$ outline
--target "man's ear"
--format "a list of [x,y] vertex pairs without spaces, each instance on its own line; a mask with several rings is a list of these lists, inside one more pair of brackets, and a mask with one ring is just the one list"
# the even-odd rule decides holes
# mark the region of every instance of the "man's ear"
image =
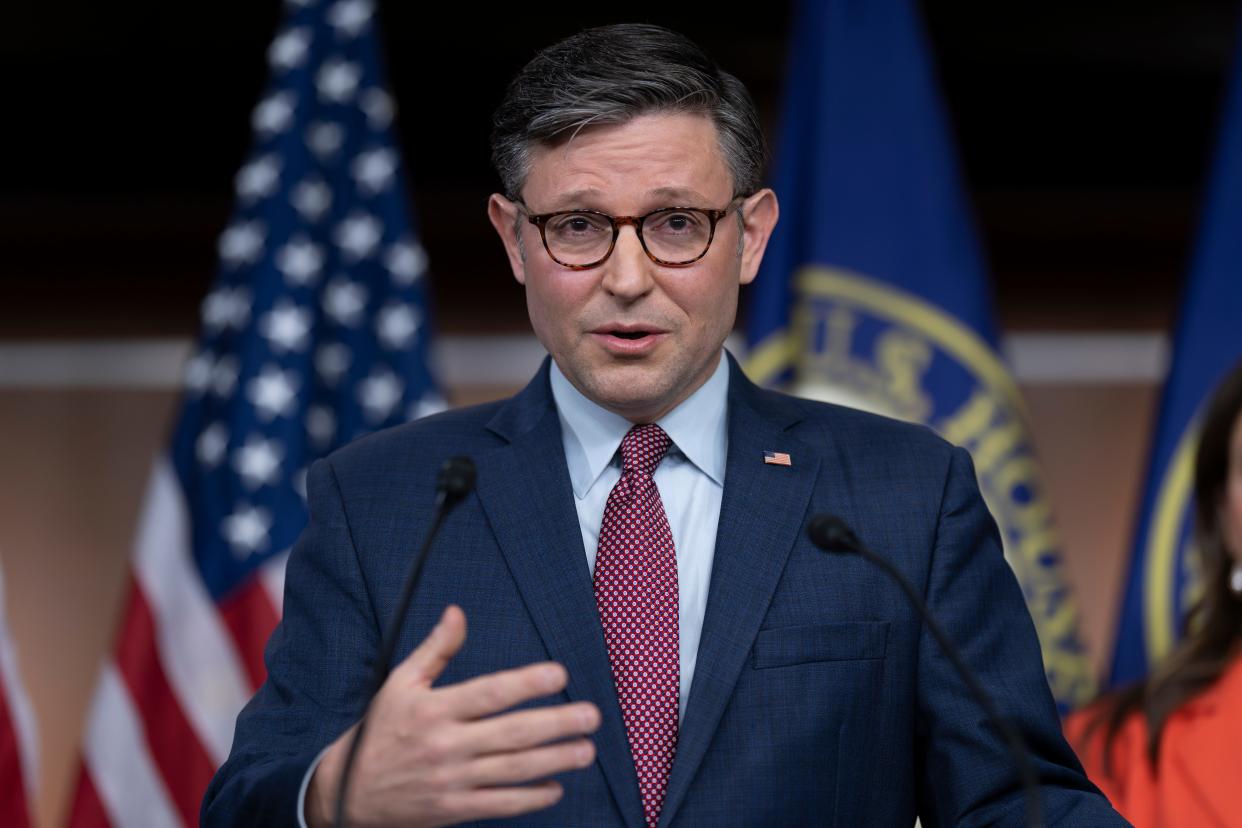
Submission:
[[518,205],[498,193],[492,193],[488,203],[488,217],[504,245],[514,277],[519,284],[525,285],[525,268],[523,243],[517,234],[521,232]]
[[764,188],[746,199],[739,207],[743,220],[743,245],[739,284],[749,284],[755,278],[767,244],[779,216],[779,207],[776,195],[770,188]]

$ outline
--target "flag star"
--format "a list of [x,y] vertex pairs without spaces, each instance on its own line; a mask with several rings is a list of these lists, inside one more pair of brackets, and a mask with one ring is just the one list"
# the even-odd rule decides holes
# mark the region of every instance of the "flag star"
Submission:
[[348,370],[351,360],[350,349],[342,343],[333,343],[320,346],[316,353],[315,360],[316,370],[325,384],[331,387],[336,385]]
[[289,125],[293,117],[295,105],[295,99],[292,93],[283,91],[271,95],[256,105],[252,115],[252,127],[258,132],[266,136],[274,135],[284,131]]
[[258,434],[249,436],[244,445],[234,451],[232,459],[232,466],[246,487],[253,490],[265,485],[270,485],[276,482],[284,452],[278,441],[265,439]]
[[286,372],[273,364],[268,364],[263,368],[262,372],[251,380],[248,386],[248,397],[255,406],[261,420],[267,421],[290,414],[296,398],[296,376],[292,371]]
[[393,151],[383,146],[357,154],[351,166],[351,172],[363,196],[372,196],[384,190],[391,182],[396,171],[397,159]]
[[443,411],[447,409],[447,403],[441,396],[433,392],[429,392],[409,405],[406,414],[407,420],[413,420]]
[[371,374],[358,384],[358,398],[369,421],[378,425],[386,420],[400,401],[403,393],[403,385],[400,379],[389,369],[385,367],[373,370]]
[[424,248],[416,242],[406,240],[397,242],[389,246],[385,254],[384,263],[391,275],[394,282],[399,286],[405,287],[414,284],[426,271],[428,260]]
[[211,382],[214,359],[212,354],[207,350],[194,355],[187,363],[184,372],[184,383],[187,390],[190,394],[200,395],[206,391]]
[[391,96],[380,87],[373,87],[366,90],[362,95],[360,101],[360,106],[364,113],[371,128],[378,131],[385,129],[391,124],[395,114],[395,105]]
[[202,315],[204,326],[209,333],[214,333],[225,328],[241,329],[249,320],[251,299],[249,290],[243,286],[232,288],[221,286],[208,295],[203,302]]
[[301,468],[293,475],[292,482],[294,488],[304,502],[307,498],[307,484],[308,468]]
[[332,59],[324,63],[316,78],[316,86],[320,97],[330,102],[341,104],[348,102],[356,92],[362,73],[358,64],[340,59]]
[[240,504],[234,511],[222,521],[222,533],[238,559],[244,560],[257,552],[264,550],[269,546],[268,534],[272,526],[271,514],[266,508]]
[[227,266],[234,267],[244,264],[253,264],[263,253],[266,231],[265,225],[259,219],[247,222],[237,222],[226,229],[221,235],[218,246],[219,255]]
[[331,158],[341,147],[344,141],[344,133],[342,128],[339,124],[332,122],[314,122],[308,128],[306,134],[306,141],[308,145],[321,162]]
[[271,195],[278,185],[280,174],[280,158],[273,153],[254,160],[242,167],[237,175],[235,183],[238,196],[244,201],[254,201]]
[[317,405],[310,408],[307,413],[306,420],[306,429],[316,447],[322,450],[330,444],[335,436],[337,427],[335,413],[327,406]]
[[227,354],[216,361],[212,374],[212,390],[215,395],[221,398],[229,397],[233,393],[239,377],[240,369],[237,359]]
[[323,264],[323,253],[321,247],[304,235],[297,235],[277,251],[275,259],[276,268],[281,271],[290,283],[300,286],[309,286],[318,278]]
[[324,291],[323,300],[325,313],[338,324],[348,327],[354,327],[360,323],[367,304],[367,290],[362,284],[351,281],[344,277],[337,277],[330,282]]
[[196,441],[196,456],[198,460],[204,467],[213,468],[220,462],[226,450],[228,441],[228,432],[223,423],[217,421],[202,431]]
[[300,27],[287,30],[274,39],[268,50],[268,58],[271,65],[280,70],[288,70],[298,67],[305,61],[310,44],[311,34],[308,27]]
[[328,22],[341,36],[356,37],[365,27],[372,17],[374,9],[370,0],[341,0],[332,5],[329,9],[327,15]]
[[312,326],[311,313],[305,308],[297,305],[287,299],[283,299],[270,311],[259,320],[258,327],[259,333],[269,340],[274,351],[281,353],[304,350],[308,342],[308,335]]
[[306,179],[298,184],[294,189],[291,198],[294,207],[307,221],[316,222],[320,220],[330,207],[332,202],[332,191],[322,180],[314,179]]
[[399,303],[390,303],[381,309],[377,316],[376,327],[377,334],[382,344],[391,350],[400,350],[406,348],[419,329],[421,322],[418,312],[409,304]]
[[363,213],[354,213],[339,223],[335,228],[334,241],[348,256],[355,260],[363,259],[373,254],[382,239],[382,225],[374,216]]

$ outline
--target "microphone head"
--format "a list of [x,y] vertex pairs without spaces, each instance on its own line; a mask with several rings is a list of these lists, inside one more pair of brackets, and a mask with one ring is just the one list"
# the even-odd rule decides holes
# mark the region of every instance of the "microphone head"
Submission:
[[471,491],[474,486],[476,475],[475,465],[469,457],[457,456],[446,460],[440,469],[437,488],[447,497],[454,499],[463,497]]
[[858,551],[860,547],[858,539],[845,521],[837,516],[828,514],[820,514],[813,517],[808,524],[807,531],[809,537],[815,545],[828,551]]

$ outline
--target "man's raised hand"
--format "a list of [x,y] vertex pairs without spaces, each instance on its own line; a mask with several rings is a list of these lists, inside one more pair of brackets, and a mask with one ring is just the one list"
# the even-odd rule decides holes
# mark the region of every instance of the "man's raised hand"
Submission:
[[[352,770],[347,818],[350,826],[443,826],[471,820],[514,816],[555,805],[563,793],[560,785],[547,777],[591,764],[596,753],[588,736],[598,728],[601,714],[589,701],[505,713],[517,704],[562,692],[569,677],[563,667],[550,661],[481,676],[462,683],[433,689],[432,684],[466,641],[466,618],[460,607],[450,606],[424,641],[390,674],[371,704],[366,735]],[[333,742],[312,776],[305,800],[306,823],[314,828],[331,824],[341,772],[354,727]]]

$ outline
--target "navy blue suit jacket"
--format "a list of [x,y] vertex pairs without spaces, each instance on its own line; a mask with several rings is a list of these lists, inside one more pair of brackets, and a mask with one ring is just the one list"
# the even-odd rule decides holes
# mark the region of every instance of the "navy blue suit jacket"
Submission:
[[[1125,825],[1087,779],[1063,737],[1043,671],[1035,631],[977,488],[969,456],[923,428],[758,389],[731,364],[727,464],[718,538],[698,659],[660,826],[912,825],[917,811],[925,826],[1022,824],[1022,794],[1002,743],[897,586],[861,557],[819,551],[803,531],[809,515],[826,512],[842,516],[868,544],[889,557],[919,588],[1007,717],[1021,729],[1035,757],[1048,824]],[[268,680],[239,717],[231,756],[214,779],[203,804],[204,825],[294,824],[299,785],[314,756],[358,718],[381,631],[388,624],[411,556],[427,531],[439,466],[449,455],[472,455],[478,469],[477,490],[450,515],[427,563],[398,648],[399,658],[422,641],[448,602],[465,608],[469,639],[440,679],[444,684],[549,658],[565,665],[570,677],[566,693],[549,701],[592,700],[603,712],[594,765],[561,777],[565,797],[552,809],[509,821],[513,825],[641,827],[642,807],[592,590],[546,365],[530,385],[510,400],[431,417],[360,440],[312,467],[308,483],[311,519],[288,564],[283,620],[267,646]],[[763,463],[764,450],[788,452],[791,467]]]

